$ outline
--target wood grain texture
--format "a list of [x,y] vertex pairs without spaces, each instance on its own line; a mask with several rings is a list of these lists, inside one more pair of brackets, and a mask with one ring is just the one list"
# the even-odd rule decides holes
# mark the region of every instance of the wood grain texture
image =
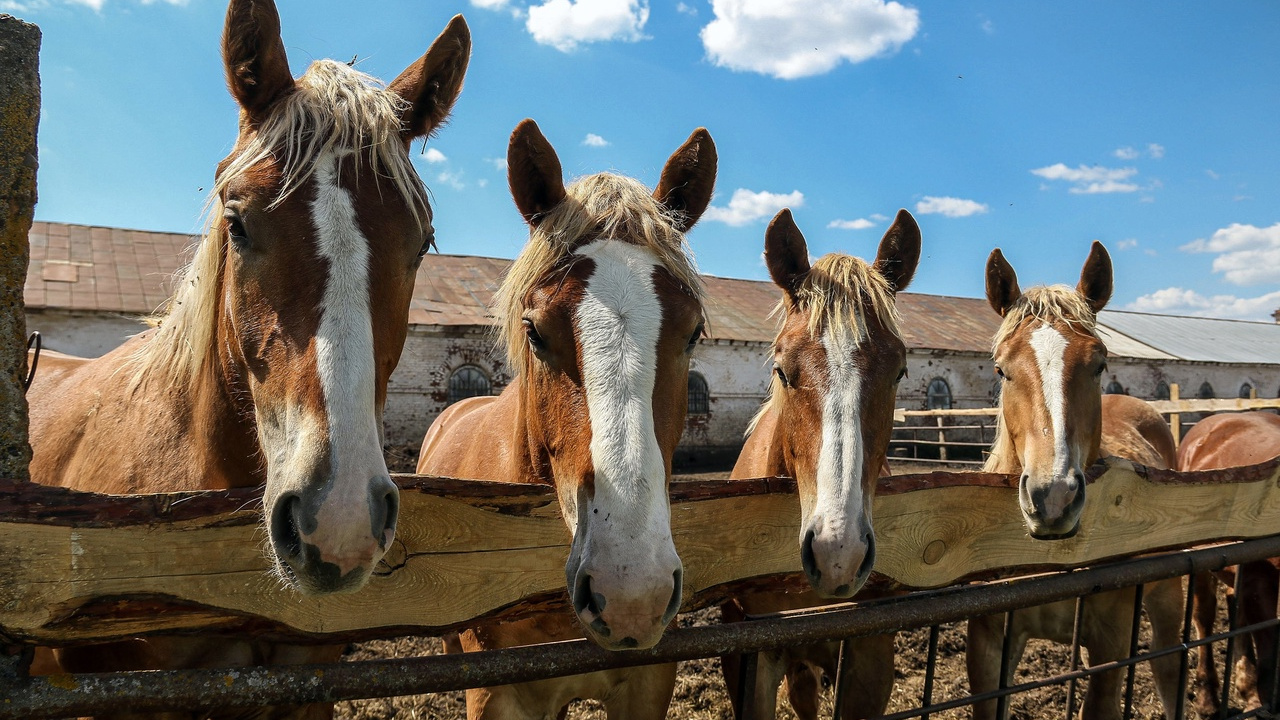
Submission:
[[[58,645],[161,632],[249,632],[283,638],[341,641],[415,632],[438,633],[479,618],[510,617],[563,609],[568,536],[550,488],[400,476],[403,508],[395,547],[368,586],[358,593],[310,599],[291,591],[270,573],[255,493],[240,491],[143,496],[102,496],[18,483],[0,483],[0,632],[9,639]],[[976,576],[1087,564],[1102,559],[1217,540],[1262,536],[1280,527],[1280,459],[1243,469],[1195,473],[1154,471],[1114,458],[1092,469],[1082,532],[1072,539],[1048,542],[1029,539],[1017,507],[1016,477],[983,473],[936,473],[889,478],[881,483],[874,510],[881,584],[915,588],[937,587]],[[750,587],[799,588],[798,505],[792,480],[773,479],[680,483],[673,489],[673,534],[685,568],[686,610]]]

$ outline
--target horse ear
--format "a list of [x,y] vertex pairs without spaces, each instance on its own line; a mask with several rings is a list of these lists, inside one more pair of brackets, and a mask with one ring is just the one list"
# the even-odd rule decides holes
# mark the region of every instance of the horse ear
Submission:
[[267,110],[280,96],[293,89],[294,83],[281,37],[279,15],[272,0],[231,0],[227,12],[222,40],[222,51],[229,90],[243,110],[255,121],[264,116]]
[[693,227],[709,205],[713,193],[718,159],[716,147],[708,131],[700,127],[694,131],[682,146],[671,155],[663,169],[659,182],[652,196],[679,218],[677,228],[680,232],[686,232]]
[[881,240],[874,265],[875,269],[888,280],[895,293],[902,291],[909,285],[917,268],[921,249],[921,233],[918,225],[911,214],[906,209],[900,209],[894,221]]
[[999,315],[1003,316],[1021,296],[1015,271],[1004,257],[1000,249],[996,248],[991,253],[986,264],[986,295],[991,306]]
[[1095,240],[1092,244],[1090,253],[1083,267],[1077,290],[1086,300],[1095,314],[1105,307],[1113,293],[1113,270],[1111,260],[1107,251],[1100,242]]
[[810,266],[806,241],[796,224],[789,208],[783,208],[770,222],[765,235],[765,259],[771,278],[794,302],[801,284],[810,270]]
[[508,177],[511,193],[520,212],[529,224],[537,225],[543,216],[566,198],[562,168],[554,149],[532,119],[525,119],[519,123],[511,135],[508,151]]
[[408,139],[429,135],[447,119],[462,89],[471,51],[471,35],[465,19],[460,15],[455,15],[423,56],[412,64],[391,83],[388,89],[404,98],[409,104],[402,117],[403,136]]

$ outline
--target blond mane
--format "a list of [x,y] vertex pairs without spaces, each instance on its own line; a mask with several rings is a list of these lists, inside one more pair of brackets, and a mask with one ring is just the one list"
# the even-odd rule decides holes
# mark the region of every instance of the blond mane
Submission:
[[[1060,323],[1079,328],[1083,332],[1096,336],[1096,315],[1086,300],[1077,290],[1066,285],[1059,284],[1048,286],[1039,286],[1027,289],[1006,313],[1000,327],[993,339],[992,348],[993,356],[999,347],[1029,322]],[[986,472],[1015,472],[1017,462],[1012,439],[1004,422],[1003,393],[997,405],[1000,410],[997,419],[994,440],[983,468]]]
[[269,207],[276,207],[315,173],[317,160],[332,152],[339,160],[349,156],[366,163],[368,170],[388,179],[421,225],[430,218],[426,189],[412,165],[401,134],[403,114],[409,103],[377,80],[338,61],[318,60],[296,82],[296,88],[278,101],[228,166],[218,175],[206,207],[208,225],[190,263],[176,274],[174,292],[161,310],[146,320],[156,328],[153,339],[139,348],[134,388],[150,368],[159,371],[168,385],[179,386],[190,380],[204,367],[207,356],[215,351],[213,339],[216,328],[225,229],[220,198],[228,185],[255,165],[273,159],[281,172],[281,190]]
[[634,244],[652,252],[664,268],[701,303],[704,295],[702,283],[683,233],[677,229],[675,216],[653,197],[650,190],[637,180],[611,173],[600,173],[578,179],[566,188],[567,198],[543,216],[531,230],[529,240],[506,274],[494,298],[493,307],[499,344],[504,346],[510,366],[518,372],[526,365],[528,345],[522,325],[524,300],[527,294],[557,270],[565,271],[576,249],[598,239],[613,239]]
[[[814,263],[793,298],[786,293],[773,312],[780,317],[780,329],[774,345],[781,336],[781,324],[792,311],[806,312],[810,336],[816,337],[825,329],[830,329],[843,341],[858,347],[869,338],[867,319],[868,308],[874,313],[882,326],[901,340],[900,321],[893,290],[888,280],[862,259],[840,253],[830,253]],[[764,416],[782,402],[781,383],[775,376],[770,384],[769,397],[749,424],[745,434],[750,435]]]

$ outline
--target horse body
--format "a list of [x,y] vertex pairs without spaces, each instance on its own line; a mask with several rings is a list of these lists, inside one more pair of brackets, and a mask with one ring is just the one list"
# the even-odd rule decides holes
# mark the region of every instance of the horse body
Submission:
[[[806,243],[786,209],[767,228],[765,257],[773,280],[783,291],[783,324],[775,343],[775,375],[769,400],[753,423],[730,479],[785,476],[797,479],[802,511],[799,541],[802,565],[813,589],[802,594],[758,593],[738,597],[722,605],[722,617],[729,622],[753,615],[821,605],[824,598],[852,596],[864,585],[876,556],[871,511],[876,482],[885,464],[898,382],[905,373],[906,349],[897,328],[894,295],[909,284],[920,255],[920,229],[904,209],[883,237],[874,265],[839,253],[825,256],[810,266]],[[801,720],[816,719],[823,677],[836,678],[839,642],[782,649],[758,655],[754,708],[760,718],[774,718],[779,684],[785,677],[790,703]],[[844,678],[844,719],[882,715],[891,694],[894,677],[893,634],[858,639]],[[739,718],[739,655],[721,657],[725,680]]]
[[[429,50],[386,88],[343,63],[318,60],[296,81],[289,72],[275,6],[268,0],[231,0],[221,46],[230,90],[240,107],[240,132],[231,154],[218,165],[211,202],[211,223],[157,325],[99,359],[49,358],[30,390],[33,481],[112,494],[264,486],[264,517],[269,551],[282,582],[305,594],[352,592],[363,586],[394,536],[399,496],[381,453],[381,416],[388,380],[403,347],[415,274],[434,237],[426,192],[408,157],[409,142],[441,125],[458,96],[470,53],[470,35],[461,16],[455,17]],[[59,661],[69,671],[204,667],[336,659],[341,648],[300,648],[251,640],[154,638],[58,651]],[[329,715],[329,705],[275,709],[251,715]]]
[[[446,641],[450,651],[471,651],[587,636],[608,649],[648,647],[656,643],[680,606],[682,568],[671,537],[668,489],[672,456],[686,420],[689,357],[704,327],[700,282],[685,250],[684,235],[709,204],[717,159],[710,135],[700,128],[671,157],[653,194],[636,181],[611,174],[590,175],[565,188],[556,153],[530,119],[513,131],[508,153],[509,180],[515,202],[531,228],[530,241],[508,273],[495,303],[516,378],[498,397],[457,402],[438,417],[424,439],[417,472],[483,480],[551,484],[572,539],[565,579],[573,612],[474,627]],[[664,718],[675,683],[675,665],[601,672],[546,681],[467,691],[468,718],[555,718],[575,698],[596,698],[606,703],[611,717]]]
[[[998,249],[993,252],[987,266],[987,296],[994,309],[1005,318],[993,344],[996,369],[1003,381],[996,440],[985,470],[1020,475],[1020,504],[1031,536],[1050,540],[1089,531],[1078,526],[1085,493],[1083,470],[1104,456],[1118,456],[1155,468],[1171,468],[1175,463],[1173,436],[1161,417],[1144,401],[1120,395],[1102,395],[1099,377],[1106,367],[1106,349],[1094,332],[1095,316],[1110,298],[1112,283],[1110,260],[1101,244],[1095,242],[1077,287],[1053,286],[1019,290],[1015,273]],[[1135,590],[1125,589],[1086,597],[1080,635],[1090,666],[1127,658]],[[1005,620],[1002,614],[971,619],[968,624],[967,663],[971,693],[978,694],[998,688]],[[1076,602],[1064,601],[1014,612],[1009,683],[1029,637],[1071,643]],[[1183,593],[1180,579],[1147,584],[1143,602],[1152,625],[1152,649],[1179,644]],[[1091,676],[1079,717],[1090,719],[1119,718],[1123,671],[1116,670]],[[1178,659],[1171,655],[1151,661],[1156,685],[1167,715],[1176,707]],[[995,719],[997,704],[994,700],[974,704],[974,719]]]
[[[1220,469],[1254,465],[1280,456],[1280,417],[1269,412],[1253,411],[1212,415],[1195,424],[1187,433],[1178,449],[1178,468],[1183,471]],[[1228,568],[1214,575],[1227,586],[1229,596],[1234,596],[1235,574],[1240,573],[1241,601],[1241,626],[1276,618],[1277,599],[1280,594],[1280,559],[1273,558]],[[1268,628],[1251,634],[1250,640],[1238,643],[1241,649],[1234,682],[1245,704],[1252,708],[1269,700],[1275,665],[1275,630]],[[1217,716],[1220,707],[1221,687],[1212,652],[1197,652],[1196,679],[1196,707],[1205,716]],[[1195,577],[1193,623],[1199,638],[1211,634],[1217,611],[1216,583],[1209,574]]]

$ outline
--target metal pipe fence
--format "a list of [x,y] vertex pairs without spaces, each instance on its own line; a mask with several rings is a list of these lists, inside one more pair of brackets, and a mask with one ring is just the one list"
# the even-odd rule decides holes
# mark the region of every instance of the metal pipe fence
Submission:
[[[126,710],[136,712],[296,704],[440,692],[545,679],[607,669],[756,652],[841,639],[852,639],[916,628],[931,628],[931,659],[937,655],[936,627],[974,617],[991,615],[1197,573],[1210,572],[1249,561],[1280,556],[1280,535],[1095,565],[1088,568],[918,592],[900,598],[781,613],[740,622],[670,631],[653,650],[610,652],[581,640],[464,654],[330,664],[27,677],[16,659],[0,668],[0,718],[55,718]],[[1116,667],[1131,667],[1156,655],[1136,652],[1130,658],[1109,665],[1073,670],[1060,676],[1003,688],[984,695],[931,704],[932,682],[927,683],[921,707],[888,718],[921,717],[993,697],[1006,697],[1052,683],[1064,684]],[[1185,638],[1182,644],[1159,653],[1182,653],[1184,670],[1190,649],[1257,629],[1251,626],[1194,642]]]

